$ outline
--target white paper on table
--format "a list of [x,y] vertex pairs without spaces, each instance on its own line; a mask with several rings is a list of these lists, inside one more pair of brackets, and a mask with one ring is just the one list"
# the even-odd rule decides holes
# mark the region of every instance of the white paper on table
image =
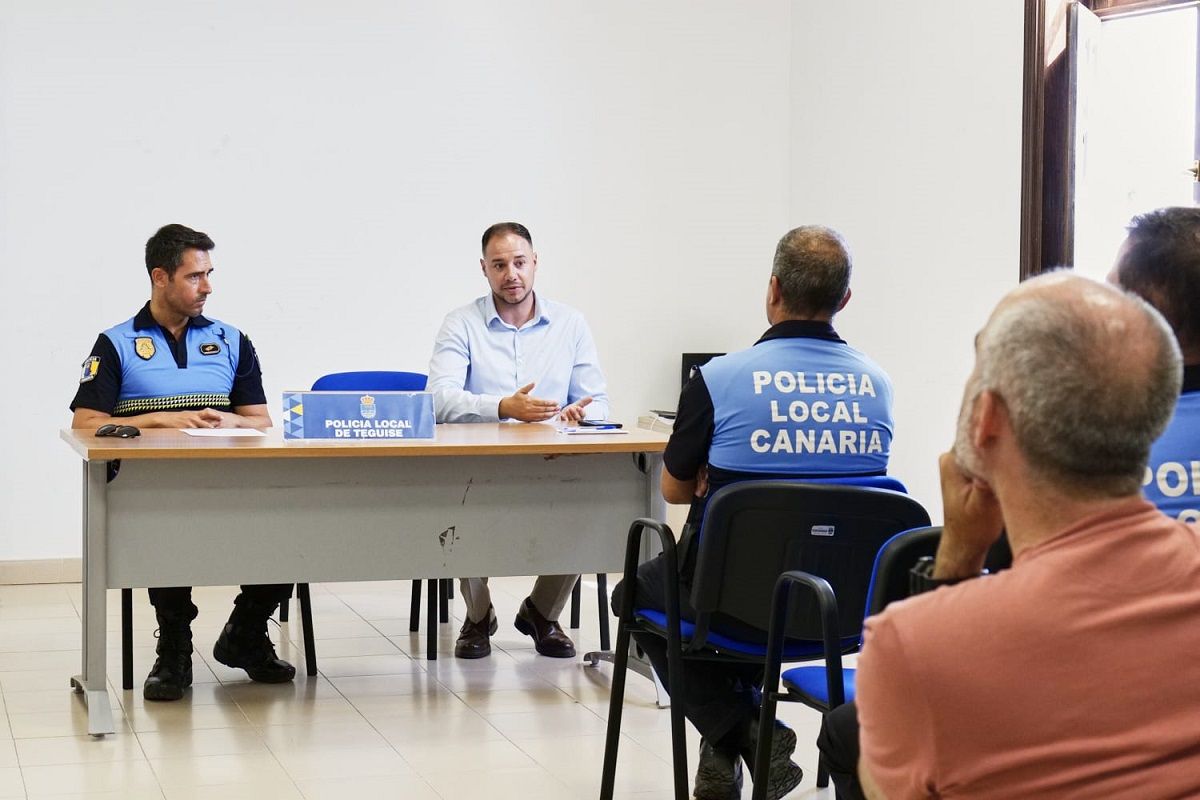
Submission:
[[558,428],[558,433],[568,435],[582,435],[586,436],[593,435],[620,435],[629,433],[625,429],[608,428],[575,427]]
[[203,437],[261,437],[267,435],[258,429],[247,428],[233,428],[229,429],[213,428],[189,428],[187,429],[179,429],[184,433],[190,436]]

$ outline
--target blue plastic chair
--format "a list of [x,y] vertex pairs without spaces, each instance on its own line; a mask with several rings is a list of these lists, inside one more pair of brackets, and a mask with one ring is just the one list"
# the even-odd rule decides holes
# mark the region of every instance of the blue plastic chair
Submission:
[[[352,371],[327,374],[317,379],[312,386],[312,391],[424,391],[427,383],[427,374],[402,371]],[[436,592],[439,609],[437,616],[443,623],[449,620],[448,602],[453,596],[453,581],[429,579],[429,609],[427,657],[431,660],[436,659],[436,623],[433,607]],[[312,631],[308,584],[296,584],[296,594],[301,604],[302,624],[307,667],[309,676],[316,674],[314,639]],[[421,596],[421,580],[416,578],[412,583],[410,611],[410,632],[419,632]],[[280,608],[280,621],[288,621],[288,601],[284,600]]]
[[353,371],[327,374],[317,379],[312,386],[312,391],[424,391],[427,383],[427,375],[420,373],[397,371]]
[[[814,603],[800,606],[787,621],[786,641],[781,633],[777,648],[781,660],[807,660],[821,657],[828,646],[847,653],[858,647],[872,566],[882,544],[900,531],[929,524],[929,516],[917,501],[894,489],[855,485],[864,481],[903,487],[892,478],[856,478],[852,479],[744,481],[721,488],[710,499],[700,532],[691,596],[697,618],[685,621],[680,617],[678,583],[669,583],[664,612],[637,607],[636,591],[625,591],[620,611],[601,792],[602,800],[612,798],[630,640],[633,631],[661,636],[667,640],[669,693],[679,683],[683,658],[761,663],[767,654],[774,585],[779,575],[791,569],[817,574],[836,587],[844,603],[832,619],[821,618]],[[675,538],[668,525],[644,517],[633,522],[628,535],[624,575],[624,586],[635,587],[641,536],[647,528],[658,534],[669,575],[679,570]],[[683,711],[680,703],[671,703],[672,755],[676,798],[683,800],[689,795]],[[746,631],[762,633],[751,640]]]
[[[769,641],[764,685],[773,687],[782,682],[784,693],[764,692],[763,719],[773,724],[776,701],[798,702],[825,713],[842,704],[855,700],[855,670],[841,667],[841,654],[830,648],[825,648],[823,664],[796,667],[779,674],[780,661],[773,658]],[[879,614],[891,603],[911,595],[909,572],[920,558],[935,555],[942,532],[941,525],[904,531],[891,538],[881,549],[874,564],[864,617]],[[836,610],[836,599],[818,577],[790,571],[780,576],[777,585],[773,616],[780,615],[780,626],[786,623],[787,594],[795,583],[803,584],[821,602]],[[990,547],[984,566],[991,573],[1010,568],[1012,555],[1006,534]],[[818,787],[827,786],[828,776],[825,764],[818,763]]]
[[[779,576],[775,587],[764,675],[764,687],[760,725],[760,735],[774,724],[777,701],[798,702],[825,713],[855,698],[855,670],[842,668],[842,655],[846,648],[837,638],[838,601],[835,592],[823,578],[802,571],[788,571]],[[886,541],[874,559],[863,619],[879,613],[890,603],[909,596],[909,571],[920,557],[935,555],[942,527],[920,527],[898,533]],[[787,626],[792,591],[795,586],[804,586],[816,600],[822,620],[823,664],[793,667],[780,675],[781,663],[785,655],[783,633]],[[764,775],[769,763],[769,750],[757,754],[754,775]],[[828,785],[828,769],[822,761],[818,763],[817,785],[820,789]],[[755,780],[755,798],[759,797],[758,792],[759,781]],[[784,692],[776,691],[782,677]]]

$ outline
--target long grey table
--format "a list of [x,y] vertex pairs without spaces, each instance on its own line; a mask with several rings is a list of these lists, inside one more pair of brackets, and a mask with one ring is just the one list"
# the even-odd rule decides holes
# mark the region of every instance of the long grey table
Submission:
[[175,430],[149,430],[130,440],[94,437],[90,431],[63,430],[60,435],[82,458],[83,524],[83,671],[71,681],[87,703],[90,735],[114,732],[106,679],[106,589],[127,587],[439,578],[608,572],[622,569],[626,531],[636,516],[666,517],[658,480],[666,436],[634,428],[620,435],[566,436],[550,425],[476,424],[438,425],[434,441],[284,441],[277,430],[258,438],[196,438]]

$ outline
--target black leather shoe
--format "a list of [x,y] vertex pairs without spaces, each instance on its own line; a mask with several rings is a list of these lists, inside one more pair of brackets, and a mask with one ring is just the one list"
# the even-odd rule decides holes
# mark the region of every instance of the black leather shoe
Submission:
[[693,793],[694,800],[740,800],[742,793],[743,773],[740,755],[736,749],[730,750],[717,748],[702,738]]
[[192,683],[192,638],[190,628],[190,619],[156,612],[159,628],[156,660],[144,684],[143,695],[147,701],[173,701],[181,699],[186,690]]
[[265,683],[284,683],[294,680],[296,667],[278,657],[267,633],[264,619],[262,626],[239,626],[232,622],[226,624],[214,647],[213,654],[217,661],[229,667],[244,669],[253,681]]
[[536,652],[546,656],[557,658],[567,658],[574,657],[576,653],[574,645],[556,620],[546,620],[534,605],[528,596],[523,602],[514,622],[518,631],[534,638]]
[[489,635],[494,635],[498,629],[498,623],[493,607],[489,606],[488,613],[484,621],[472,622],[469,618],[465,620],[455,645],[455,658],[474,659],[488,656],[491,651]]

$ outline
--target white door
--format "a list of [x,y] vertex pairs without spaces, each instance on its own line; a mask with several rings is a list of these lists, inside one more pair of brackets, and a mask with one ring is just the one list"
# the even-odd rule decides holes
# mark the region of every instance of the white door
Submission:
[[1075,3],[1067,38],[1075,71],[1074,126],[1074,267],[1081,273],[1102,279],[1109,271],[1130,217],[1159,207],[1194,204],[1196,180],[1190,170],[1197,156],[1197,62],[1198,8],[1192,7],[1102,21]]

